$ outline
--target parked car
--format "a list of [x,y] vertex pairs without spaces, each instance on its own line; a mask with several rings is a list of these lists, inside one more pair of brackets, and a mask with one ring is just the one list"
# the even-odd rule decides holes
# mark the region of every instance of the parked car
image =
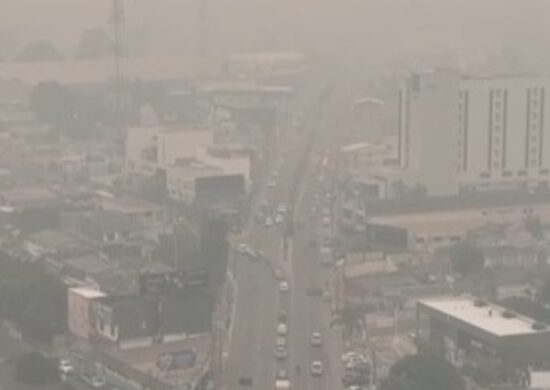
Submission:
[[322,375],[324,371],[324,367],[322,362],[320,361],[313,361],[311,364],[310,371],[311,369],[311,374],[314,376],[320,376]]
[[322,334],[319,332],[312,332],[311,336],[310,337],[310,342],[311,346],[315,347],[319,347],[322,346],[323,342]]

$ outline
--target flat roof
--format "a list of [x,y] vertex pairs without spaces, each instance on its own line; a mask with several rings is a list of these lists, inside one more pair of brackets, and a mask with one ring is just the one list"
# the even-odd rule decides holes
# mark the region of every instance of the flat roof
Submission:
[[450,296],[418,300],[419,304],[441,313],[447,316],[470,325],[497,336],[513,336],[531,334],[545,332],[549,332],[548,328],[541,330],[534,329],[532,325],[538,321],[518,314],[514,312],[513,318],[507,318],[502,315],[506,311],[511,312],[501,306],[483,301],[484,305],[476,305],[477,299],[470,297],[461,297]]
[[80,287],[76,288],[72,288],[71,291],[86,298],[91,299],[106,297],[107,295],[101,291],[93,288],[87,287]]
[[550,191],[546,190],[537,192],[530,192],[526,190],[492,191],[446,196],[439,196],[420,198],[374,200],[365,202],[365,207],[369,216],[382,216],[412,214],[435,213],[454,211],[489,209],[504,207],[511,207],[546,204],[550,203]]

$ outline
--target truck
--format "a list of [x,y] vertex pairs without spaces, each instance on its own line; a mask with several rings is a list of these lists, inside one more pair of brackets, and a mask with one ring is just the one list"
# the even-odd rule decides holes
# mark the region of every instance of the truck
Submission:
[[290,380],[286,379],[279,379],[275,381],[275,390],[289,390],[291,389],[291,385]]

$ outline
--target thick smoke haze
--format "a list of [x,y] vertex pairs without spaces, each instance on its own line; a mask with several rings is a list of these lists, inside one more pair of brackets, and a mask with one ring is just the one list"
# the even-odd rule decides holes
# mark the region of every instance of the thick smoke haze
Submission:
[[[272,50],[283,48],[309,49],[314,48],[350,52],[387,53],[423,49],[456,52],[505,46],[527,51],[545,51],[545,38],[550,32],[550,25],[546,17],[550,12],[550,4],[543,0],[522,1],[484,0],[390,0],[302,1],[232,0],[204,0],[202,5],[196,0],[127,0],[127,32],[129,44],[140,54],[188,55],[196,51],[201,7],[204,11],[209,49],[214,52],[257,49]],[[50,39],[62,50],[68,50],[76,44],[79,35],[85,28],[106,27],[109,19],[109,2],[105,0],[2,0],[0,16],[0,44],[4,46],[2,52],[12,54],[31,39]]]

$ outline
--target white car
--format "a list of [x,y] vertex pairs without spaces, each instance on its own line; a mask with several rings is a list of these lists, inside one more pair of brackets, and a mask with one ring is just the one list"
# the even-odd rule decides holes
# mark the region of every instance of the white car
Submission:
[[283,215],[279,213],[279,214],[276,215],[275,218],[274,222],[277,224],[282,223],[284,219]]
[[288,326],[284,323],[279,323],[277,327],[277,334],[280,336],[286,336],[288,332]]
[[290,290],[290,286],[289,286],[288,282],[287,282],[283,280],[279,284],[279,291],[282,292],[288,292]]
[[316,347],[318,347],[322,346],[323,341],[322,334],[319,332],[313,332],[310,337],[310,342],[311,346]]
[[241,254],[245,254],[247,253],[247,249],[248,249],[246,245],[244,243],[240,243],[238,246],[238,247],[237,251]]
[[273,180],[272,180],[268,183],[268,187],[270,188],[274,188],[276,185],[275,181]]
[[320,361],[313,361],[311,364],[310,371],[311,369],[311,374],[314,376],[320,376],[322,375],[324,371],[324,367],[322,362]]
[[74,368],[69,359],[61,359],[59,362],[58,369],[60,374],[62,378],[65,378],[71,374],[74,373]]
[[265,225],[268,227],[272,226],[274,223],[273,218],[271,217],[267,217],[265,220]]

